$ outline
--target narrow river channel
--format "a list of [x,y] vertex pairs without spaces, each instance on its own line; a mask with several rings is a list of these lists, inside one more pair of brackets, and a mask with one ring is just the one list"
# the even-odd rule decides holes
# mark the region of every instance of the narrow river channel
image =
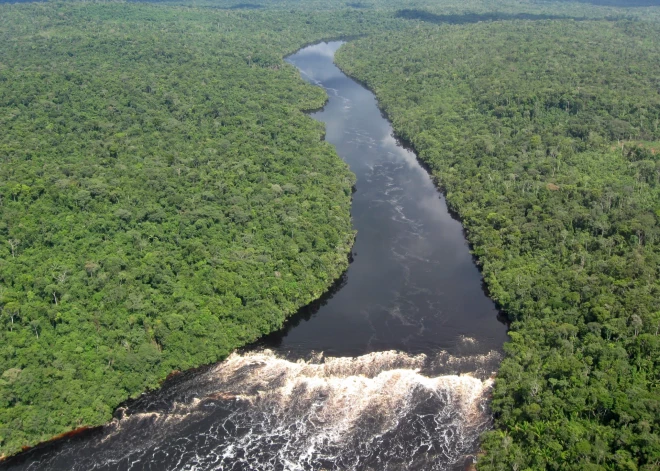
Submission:
[[507,328],[498,320],[496,307],[483,292],[481,277],[473,262],[460,223],[452,218],[440,193],[413,153],[399,145],[392,135],[392,128],[380,112],[373,94],[341,72],[332,62],[341,41],[308,46],[288,59],[310,83],[326,88],[330,99],[324,109],[311,116],[326,124],[326,137],[357,176],[352,212],[357,235],[352,264],[343,278],[323,300],[301,311],[280,331],[212,366],[185,373],[165,383],[162,388],[117,411],[115,419],[104,427],[36,448],[3,464],[0,468],[15,470],[428,470],[462,470],[478,446],[478,435],[491,424],[486,403]]

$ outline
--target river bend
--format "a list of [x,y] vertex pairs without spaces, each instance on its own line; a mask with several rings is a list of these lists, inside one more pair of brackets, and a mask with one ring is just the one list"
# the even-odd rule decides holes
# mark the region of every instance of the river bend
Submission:
[[326,124],[326,138],[358,177],[351,211],[357,236],[350,268],[331,293],[293,318],[284,329],[212,366],[183,374],[117,412],[113,421],[102,428],[39,447],[5,462],[0,468],[15,470],[381,470],[460,470],[476,450],[478,435],[491,425],[486,403],[506,333],[493,302],[483,292],[482,279],[473,262],[460,224],[448,213],[444,199],[413,153],[394,140],[391,126],[381,114],[372,93],[342,73],[332,62],[340,41],[306,47],[286,60],[298,68],[304,79],[327,90],[330,99],[324,109],[311,115]]

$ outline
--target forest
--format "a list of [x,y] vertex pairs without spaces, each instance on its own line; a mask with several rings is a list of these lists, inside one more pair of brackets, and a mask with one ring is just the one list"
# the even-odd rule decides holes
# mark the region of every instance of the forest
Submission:
[[412,31],[374,35],[345,45],[335,57],[342,69],[374,90],[400,138],[412,145],[432,170],[452,209],[460,215],[490,291],[511,322],[510,342],[505,345],[507,356],[498,372],[492,402],[496,429],[484,436],[480,470],[530,469],[621,470],[651,470],[660,467],[660,157],[660,26],[635,22],[514,21],[458,26],[421,26]]
[[618,1],[430,0],[300,1],[169,0],[156,3],[47,2],[0,4],[0,458],[77,427],[103,424],[122,401],[155,387],[170,373],[221,360],[231,351],[281,327],[286,318],[321,295],[345,271],[354,238],[349,209],[354,176],[323,138],[324,127],[304,114],[325,104],[324,91],[306,84],[282,58],[303,46],[323,39],[352,38],[337,54],[338,66],[373,90],[397,133],[431,169],[451,208],[460,216],[490,292],[510,321],[511,337],[493,392],[494,430],[484,436],[478,469],[649,470],[660,468],[660,42],[659,10],[640,0],[640,8],[626,9]]

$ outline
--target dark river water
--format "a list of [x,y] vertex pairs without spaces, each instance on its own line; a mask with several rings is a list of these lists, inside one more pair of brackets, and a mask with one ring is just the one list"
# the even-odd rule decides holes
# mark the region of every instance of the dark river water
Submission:
[[487,401],[493,374],[500,360],[500,348],[506,337],[506,327],[498,321],[496,308],[482,290],[482,279],[474,264],[459,223],[448,213],[445,201],[412,152],[400,146],[393,137],[391,125],[382,117],[373,94],[343,74],[332,62],[340,41],[309,46],[288,58],[306,80],[327,90],[330,102],[312,117],[326,123],[327,139],[358,177],[352,208],[354,226],[358,233],[350,269],[324,299],[295,316],[286,328],[212,366],[182,374],[116,412],[115,419],[104,427],[40,447],[6,462],[1,469],[102,470],[461,470],[476,450],[478,437],[490,424]]

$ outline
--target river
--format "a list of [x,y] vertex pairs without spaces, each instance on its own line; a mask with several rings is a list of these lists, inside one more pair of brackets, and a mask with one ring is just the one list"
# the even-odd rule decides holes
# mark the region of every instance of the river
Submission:
[[381,114],[372,93],[342,73],[332,62],[341,41],[308,46],[286,60],[298,68],[304,79],[325,89],[330,97],[324,109],[311,115],[326,124],[326,137],[357,176],[352,211],[354,226],[358,233],[349,270],[326,297],[296,315],[281,332],[274,333],[253,346],[236,352],[223,362],[180,375],[116,412],[114,420],[104,427],[47,444],[8,460],[0,468],[15,470],[393,470],[461,470],[476,451],[479,436],[491,423],[486,403],[507,333],[494,304],[483,291],[482,278],[472,259],[460,223],[451,217],[441,194],[414,154],[394,140],[391,126]]

